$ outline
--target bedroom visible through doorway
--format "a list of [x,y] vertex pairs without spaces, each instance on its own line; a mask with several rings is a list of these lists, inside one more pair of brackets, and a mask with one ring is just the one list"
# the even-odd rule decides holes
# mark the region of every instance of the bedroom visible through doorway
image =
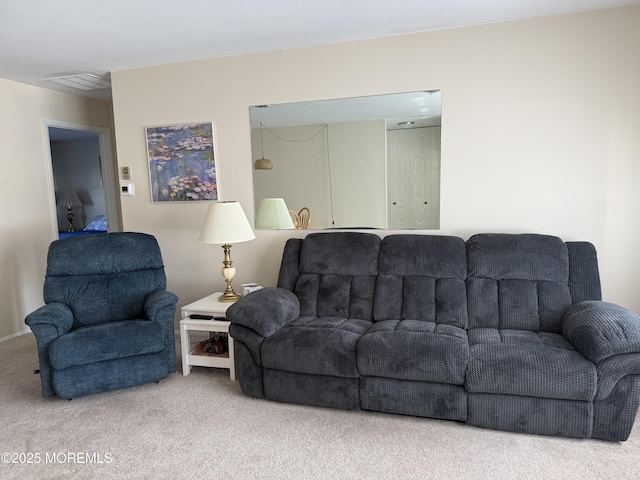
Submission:
[[[113,161],[110,142],[110,132],[106,129],[45,120],[47,138],[49,146],[50,178],[52,197],[52,222],[55,233],[54,238],[62,238],[121,230]],[[68,218],[69,207],[66,203],[71,203],[72,222]]]

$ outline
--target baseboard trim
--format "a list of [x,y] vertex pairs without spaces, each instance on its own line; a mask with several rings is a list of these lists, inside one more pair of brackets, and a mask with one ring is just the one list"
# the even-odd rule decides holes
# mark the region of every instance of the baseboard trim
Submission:
[[26,330],[21,331],[10,335],[5,337],[0,338],[0,343],[2,343],[10,340],[17,337],[32,333],[30,329],[26,329]]

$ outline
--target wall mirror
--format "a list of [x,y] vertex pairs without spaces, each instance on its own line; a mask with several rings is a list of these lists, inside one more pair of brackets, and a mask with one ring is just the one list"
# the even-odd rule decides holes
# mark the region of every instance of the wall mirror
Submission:
[[[424,91],[353,98],[255,106],[250,107],[256,229],[294,228],[325,229],[438,229],[440,225],[440,174],[441,90]],[[275,222],[276,216],[266,214],[264,205],[274,198],[283,199],[292,221],[287,224]],[[298,215],[302,210],[304,219]]]

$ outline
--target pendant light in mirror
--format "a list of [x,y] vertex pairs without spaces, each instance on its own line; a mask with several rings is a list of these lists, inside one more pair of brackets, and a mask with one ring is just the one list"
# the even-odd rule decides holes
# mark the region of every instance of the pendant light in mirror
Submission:
[[254,170],[273,170],[273,164],[271,160],[264,158],[263,143],[263,136],[262,138],[263,130],[263,125],[264,124],[260,123],[260,131],[261,153],[261,158],[257,159],[254,163]]

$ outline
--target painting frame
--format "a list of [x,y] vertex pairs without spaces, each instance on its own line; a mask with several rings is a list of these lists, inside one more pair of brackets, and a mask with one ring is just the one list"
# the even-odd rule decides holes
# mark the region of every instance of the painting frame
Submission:
[[147,149],[147,159],[149,172],[151,203],[219,201],[217,157],[215,146],[214,123],[209,121],[145,127],[145,137]]

